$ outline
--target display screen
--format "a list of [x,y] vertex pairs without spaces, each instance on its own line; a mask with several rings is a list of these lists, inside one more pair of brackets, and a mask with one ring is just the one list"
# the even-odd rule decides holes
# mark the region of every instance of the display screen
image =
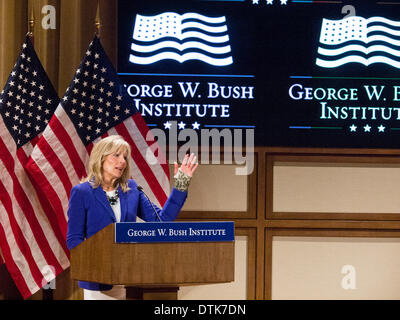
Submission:
[[172,123],[176,123],[178,130],[188,129],[199,130],[209,128],[254,129],[255,145],[264,146],[379,148],[397,148],[400,144],[400,1],[325,1],[291,0],[193,0],[143,1],[119,0],[118,15],[118,72],[134,103],[150,127],[169,130]]

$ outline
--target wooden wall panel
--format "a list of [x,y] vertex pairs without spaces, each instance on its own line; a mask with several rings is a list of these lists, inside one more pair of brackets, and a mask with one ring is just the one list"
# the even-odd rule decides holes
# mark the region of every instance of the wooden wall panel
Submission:
[[327,230],[315,229],[311,230],[301,229],[267,229],[268,252],[266,252],[267,261],[265,299],[272,299],[399,299],[399,275],[398,268],[400,264],[397,253],[400,247],[400,230],[393,231],[367,230]]

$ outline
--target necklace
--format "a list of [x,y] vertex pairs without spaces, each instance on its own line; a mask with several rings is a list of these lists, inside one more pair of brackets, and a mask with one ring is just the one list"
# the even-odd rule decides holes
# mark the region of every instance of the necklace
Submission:
[[106,194],[106,196],[111,206],[115,205],[117,202],[119,197],[118,190],[119,189],[116,189],[113,196],[110,196],[104,191]]

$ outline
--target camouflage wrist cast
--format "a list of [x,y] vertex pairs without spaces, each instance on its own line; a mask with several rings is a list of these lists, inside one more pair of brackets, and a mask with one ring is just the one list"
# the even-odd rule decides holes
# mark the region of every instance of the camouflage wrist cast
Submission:
[[186,174],[179,168],[177,174],[174,176],[175,180],[175,188],[181,191],[187,191],[190,183],[191,177]]

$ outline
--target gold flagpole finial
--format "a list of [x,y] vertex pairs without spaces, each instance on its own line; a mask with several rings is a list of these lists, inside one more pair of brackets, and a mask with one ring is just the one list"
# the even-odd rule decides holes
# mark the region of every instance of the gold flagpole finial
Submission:
[[34,14],[34,8],[32,3],[30,10],[30,14],[28,22],[28,36],[32,38],[33,38],[34,27],[35,23]]
[[97,9],[96,13],[95,24],[95,32],[98,37],[100,37],[101,20],[100,19],[100,1],[98,1]]

